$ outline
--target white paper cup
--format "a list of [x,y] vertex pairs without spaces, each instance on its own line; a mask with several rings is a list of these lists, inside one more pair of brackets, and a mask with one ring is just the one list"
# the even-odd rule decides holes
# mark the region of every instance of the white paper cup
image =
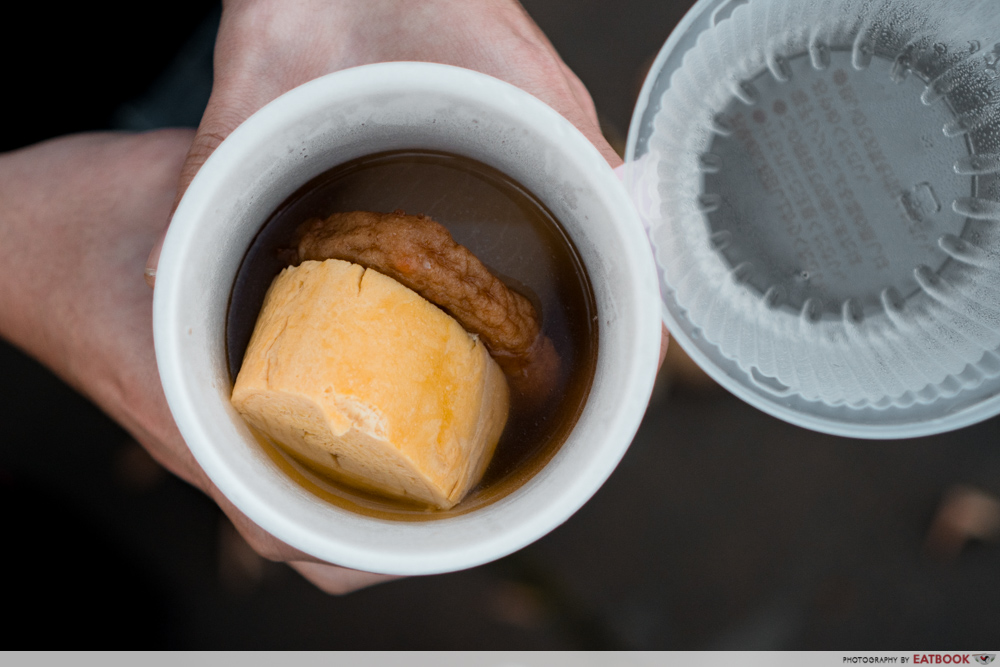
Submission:
[[[355,68],[324,77],[293,90],[257,112],[226,139],[200,170],[176,211],[160,257],[154,301],[154,331],[158,366],[166,396],[182,435],[208,476],[241,511],[279,539],[325,561],[366,571],[406,575],[441,573],[478,565],[514,552],[558,526],[591,497],[616,466],[635,434],[651,393],[660,341],[660,305],[656,274],[646,236],[623,187],[596,149],[565,119],[531,95],[490,77],[462,69],[423,63],[391,63]],[[467,156],[499,169],[530,190],[552,211],[576,246],[592,282],[599,320],[599,343],[595,375],[587,403],[571,434],[551,460],[519,489],[489,505],[461,515],[433,521],[401,522],[363,516],[329,504],[292,481],[264,452],[230,402],[231,384],[225,352],[228,302],[238,268],[257,231],[279,204],[310,179],[348,160],[383,151],[421,148]]]

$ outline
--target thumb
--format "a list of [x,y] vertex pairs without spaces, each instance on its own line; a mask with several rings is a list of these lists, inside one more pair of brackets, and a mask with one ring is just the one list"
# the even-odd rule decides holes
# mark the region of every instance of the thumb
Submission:
[[210,101],[204,117],[198,129],[181,170],[177,192],[167,220],[167,224],[157,239],[147,259],[144,274],[145,281],[151,288],[155,286],[156,273],[164,239],[171,220],[180,201],[197,173],[208,158],[241,121],[235,118],[218,118]]

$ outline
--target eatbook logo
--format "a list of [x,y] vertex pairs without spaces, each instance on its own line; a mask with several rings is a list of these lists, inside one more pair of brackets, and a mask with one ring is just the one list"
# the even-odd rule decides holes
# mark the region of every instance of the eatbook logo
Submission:
[[996,654],[980,654],[976,655],[972,655],[977,664],[985,665],[990,664],[995,660]]

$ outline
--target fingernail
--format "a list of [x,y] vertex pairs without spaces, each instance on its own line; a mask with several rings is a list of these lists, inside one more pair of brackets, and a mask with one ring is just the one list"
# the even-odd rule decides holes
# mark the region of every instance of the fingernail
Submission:
[[161,234],[153,246],[147,259],[144,271],[144,278],[146,282],[151,288],[155,288],[156,275],[164,238],[164,234]]

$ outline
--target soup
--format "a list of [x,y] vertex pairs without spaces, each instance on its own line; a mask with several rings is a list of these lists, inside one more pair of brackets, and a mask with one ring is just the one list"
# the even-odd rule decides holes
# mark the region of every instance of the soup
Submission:
[[587,274],[573,244],[546,207],[520,185],[488,165],[461,156],[431,151],[394,151],[359,158],[329,170],[303,186],[278,207],[258,233],[239,268],[231,297],[227,325],[227,352],[231,377],[235,382],[265,294],[274,277],[286,266],[281,249],[292,247],[295,231],[306,219],[359,210],[387,212],[397,210],[429,216],[447,228],[457,242],[466,247],[511,288],[529,298],[541,314],[543,333],[551,339],[562,362],[556,388],[547,404],[529,412],[516,408],[522,402],[512,395],[512,409],[494,455],[480,483],[459,504],[448,510],[435,510],[367,493],[323,476],[288,455],[262,434],[257,434],[263,448],[282,469],[311,492],[339,506],[371,516],[401,520],[434,519],[466,512],[494,501],[518,488],[548,462],[570,433],[585,404],[595,370],[598,336],[595,302]]

